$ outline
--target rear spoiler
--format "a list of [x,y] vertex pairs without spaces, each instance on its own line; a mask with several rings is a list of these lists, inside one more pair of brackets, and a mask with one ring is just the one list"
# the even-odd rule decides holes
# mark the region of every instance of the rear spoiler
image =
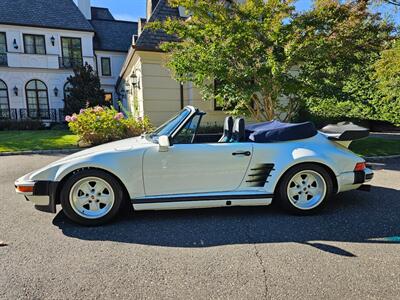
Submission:
[[337,124],[330,124],[322,128],[320,131],[323,134],[330,140],[338,143],[346,147],[348,147],[352,141],[368,137],[369,135],[369,129],[354,124],[350,122],[341,122]]

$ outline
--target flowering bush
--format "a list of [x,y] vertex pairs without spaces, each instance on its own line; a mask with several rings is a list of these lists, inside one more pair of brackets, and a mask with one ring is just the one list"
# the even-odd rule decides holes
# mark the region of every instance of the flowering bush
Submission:
[[75,114],[66,116],[65,120],[68,124],[71,131],[79,136],[81,142],[92,145],[96,145],[108,142],[135,136],[137,136],[151,128],[150,122],[145,118],[140,120],[136,119],[131,116],[125,117],[123,113],[119,112],[112,108],[97,106],[92,108],[81,109],[79,114]]

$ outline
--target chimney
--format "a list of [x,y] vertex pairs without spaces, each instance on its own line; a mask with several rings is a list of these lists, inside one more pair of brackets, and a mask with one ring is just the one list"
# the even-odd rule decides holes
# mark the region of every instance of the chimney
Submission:
[[90,0],[78,0],[78,7],[83,14],[86,18],[86,19],[90,20],[91,18],[91,4]]
[[138,23],[138,35],[139,37],[142,32],[147,21],[145,18],[139,18]]
[[146,4],[146,17],[148,21],[150,17],[156,6],[160,0],[145,0],[147,1]]

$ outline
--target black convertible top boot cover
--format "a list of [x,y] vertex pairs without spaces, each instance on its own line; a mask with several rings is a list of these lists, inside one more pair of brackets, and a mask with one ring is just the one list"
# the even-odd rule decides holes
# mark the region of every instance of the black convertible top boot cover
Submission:
[[275,120],[273,121],[265,122],[261,123],[253,124],[246,126],[246,135],[248,140],[259,143],[264,143],[279,142],[295,140],[303,139],[312,137],[316,135],[317,131],[313,123],[309,122],[299,123],[285,123]]

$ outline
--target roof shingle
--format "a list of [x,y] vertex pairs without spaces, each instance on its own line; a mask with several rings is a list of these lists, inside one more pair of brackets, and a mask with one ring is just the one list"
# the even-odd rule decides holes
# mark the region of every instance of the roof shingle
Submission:
[[[159,46],[163,42],[170,42],[179,41],[176,37],[167,34],[161,30],[152,30],[145,27],[145,28],[138,38],[135,45],[136,49],[140,50],[161,51]],[[174,8],[170,6],[166,0],[160,0],[154,10],[148,22],[157,21],[165,21],[168,17],[173,18],[181,18],[179,14],[178,8]]]
[[0,23],[5,24],[10,24],[27,26],[51,28],[85,31],[94,31],[91,25],[72,0],[0,0]]
[[96,7],[91,7],[91,11],[92,21],[93,19],[100,20],[115,20],[108,8]]
[[111,20],[91,20],[90,22],[95,29],[94,48],[96,50],[111,51],[128,52],[128,51],[132,44],[133,35],[137,35],[138,31],[138,23],[134,22]]

